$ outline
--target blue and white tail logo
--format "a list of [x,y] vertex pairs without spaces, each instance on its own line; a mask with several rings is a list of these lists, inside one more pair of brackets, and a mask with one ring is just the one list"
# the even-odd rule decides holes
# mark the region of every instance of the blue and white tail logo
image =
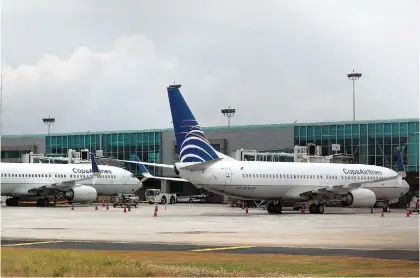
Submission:
[[168,86],[168,94],[171,110],[178,151],[180,156],[180,162],[204,162],[213,160],[219,158],[216,152],[207,139],[205,135],[189,108],[179,90],[179,86]]

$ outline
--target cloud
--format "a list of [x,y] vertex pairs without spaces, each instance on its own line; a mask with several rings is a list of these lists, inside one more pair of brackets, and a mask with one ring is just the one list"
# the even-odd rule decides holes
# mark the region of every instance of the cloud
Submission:
[[89,129],[97,129],[102,130],[132,128],[150,128],[158,126],[168,126],[169,118],[159,117],[158,111],[166,110],[166,103],[161,100],[165,90],[165,86],[180,67],[177,57],[162,57],[157,51],[152,41],[140,34],[135,34],[117,39],[112,50],[108,52],[97,53],[84,46],[77,48],[67,60],[50,54],[44,55],[36,65],[21,65],[16,68],[4,66],[4,114],[3,123],[5,132],[9,133],[22,132],[28,133],[39,132],[42,125],[41,118],[50,115],[58,119],[52,131],[81,131]]
[[222,9],[219,2],[164,1],[148,3],[141,1],[104,1],[99,10],[96,1],[82,1],[83,5],[77,5],[72,1],[64,1],[67,8],[57,7],[56,1],[43,1],[41,6],[18,0],[8,2],[13,8],[5,11],[4,59],[8,64],[3,69],[4,106],[3,125],[5,134],[36,133],[47,131],[40,118],[50,115],[58,119],[52,132],[66,132],[92,130],[115,130],[171,127],[171,116],[165,87],[175,81],[182,84],[182,93],[202,126],[224,125],[227,121],[219,110],[230,105],[237,110],[231,124],[255,124],[352,120],[352,84],[345,75],[352,70],[361,71],[363,76],[356,84],[356,119],[378,119],[418,117],[418,18],[415,10],[416,2],[374,1],[301,1],[297,2],[267,1],[261,6],[259,2],[243,0],[224,3]]

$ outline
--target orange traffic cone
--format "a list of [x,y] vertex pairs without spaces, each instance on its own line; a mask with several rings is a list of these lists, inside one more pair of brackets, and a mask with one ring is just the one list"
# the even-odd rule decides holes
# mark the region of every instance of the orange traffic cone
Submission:
[[96,203],[95,210],[98,210],[98,205]]
[[384,209],[382,207],[381,212],[381,217],[384,217]]
[[152,216],[157,217],[158,216],[157,211],[156,209],[154,212],[154,215]]
[[406,211],[406,217],[410,217],[410,211],[408,208]]
[[127,211],[125,205],[124,208],[124,213],[128,212]]
[[246,206],[245,213],[248,214],[248,208]]

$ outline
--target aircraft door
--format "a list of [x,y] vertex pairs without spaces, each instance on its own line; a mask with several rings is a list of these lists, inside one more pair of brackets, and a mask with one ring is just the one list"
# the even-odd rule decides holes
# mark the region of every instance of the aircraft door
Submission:
[[226,176],[225,181],[225,185],[230,185],[232,181],[232,172],[230,168],[225,168],[225,172]]

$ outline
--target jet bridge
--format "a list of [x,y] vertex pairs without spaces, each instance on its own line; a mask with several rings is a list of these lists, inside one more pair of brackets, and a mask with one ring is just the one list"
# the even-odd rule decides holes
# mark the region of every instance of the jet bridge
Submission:
[[347,154],[343,154],[337,153],[332,155],[326,156],[322,156],[321,150],[321,146],[317,146],[313,144],[309,144],[306,146],[295,146],[294,148],[277,151],[270,150],[268,151],[248,150],[240,149],[235,152],[233,156],[235,159],[243,161],[255,161],[278,162],[293,162],[316,163],[349,163],[353,160],[353,155]]
[[73,164],[90,163],[89,153],[89,149],[83,149],[79,152],[70,148],[67,153],[67,157],[61,156],[57,156],[51,155],[47,156],[43,154],[35,154],[31,152],[22,156],[22,163],[42,163],[69,164]]

